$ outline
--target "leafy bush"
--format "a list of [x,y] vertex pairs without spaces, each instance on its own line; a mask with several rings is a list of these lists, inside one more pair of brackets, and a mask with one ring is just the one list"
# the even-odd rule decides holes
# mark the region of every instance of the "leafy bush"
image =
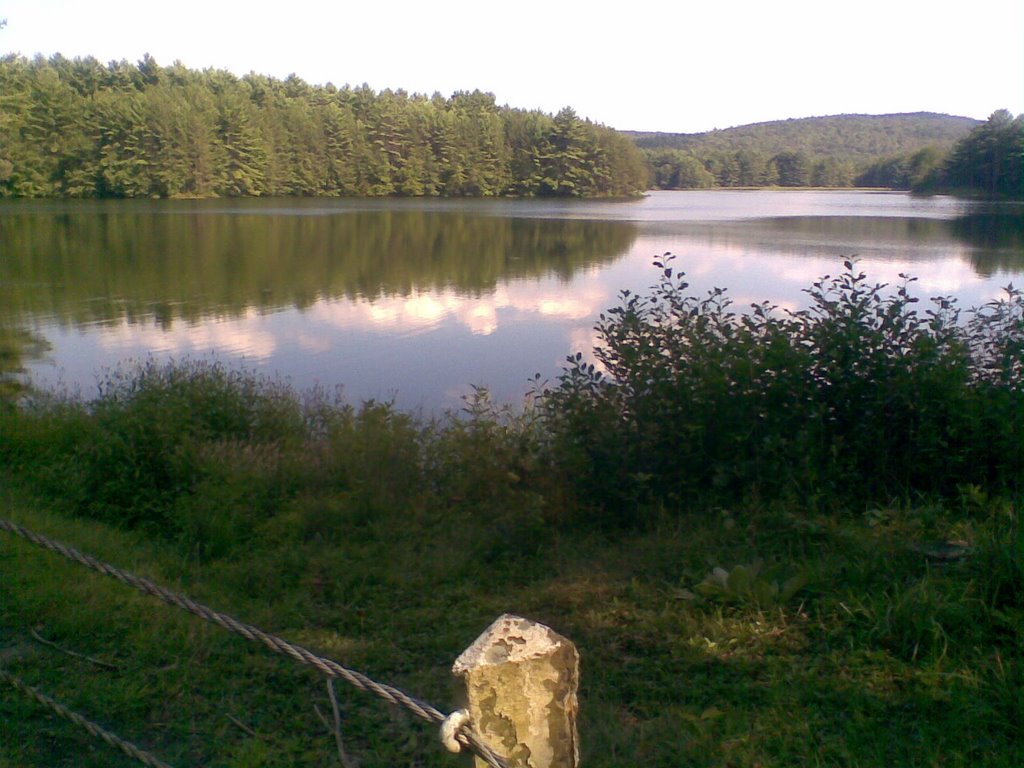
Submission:
[[87,515],[124,524],[142,523],[163,525],[179,498],[193,493],[202,473],[201,449],[205,443],[231,441],[276,442],[302,432],[303,415],[290,391],[245,372],[230,370],[219,364],[193,362],[163,365],[151,361],[115,371],[101,384],[99,397],[88,405],[98,430],[97,438],[83,445],[78,456],[83,468]]
[[881,501],[914,492],[944,494],[972,481],[993,488],[1015,487],[1024,473],[1024,437],[1020,428],[1024,409],[1024,297],[1011,287],[1005,298],[970,312],[970,321],[962,324],[954,299],[935,297],[929,310],[917,312],[906,275],[894,291],[873,283],[848,260],[841,275],[822,278],[806,290],[811,300],[807,310],[780,313],[770,304],[756,304],[746,313],[734,312],[724,290],[716,288],[703,297],[688,296],[685,275],[674,273],[669,255],[655,263],[662,277],[647,296],[623,292],[621,305],[602,314],[598,323],[597,367],[575,354],[554,387],[543,393],[543,411],[559,445],[556,453],[612,521],[631,523],[641,497],[677,501],[698,496],[705,502],[796,498],[805,503],[824,496],[839,504]]

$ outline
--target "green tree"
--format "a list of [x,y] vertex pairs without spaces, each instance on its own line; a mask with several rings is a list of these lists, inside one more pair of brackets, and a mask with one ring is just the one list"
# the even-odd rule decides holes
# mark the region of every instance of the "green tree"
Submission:
[[265,143],[258,125],[258,117],[255,106],[244,92],[242,87],[237,86],[222,90],[217,97],[217,114],[216,137],[223,150],[224,161],[222,193],[229,196],[258,196],[266,192],[265,173],[267,158]]
[[777,169],[767,156],[755,150],[740,149],[736,153],[736,160],[738,176],[738,185],[744,187],[772,186],[778,183]]
[[851,185],[854,176],[853,166],[848,162],[831,158],[823,158],[813,164],[810,181],[811,186],[820,187],[842,187]]
[[99,131],[96,194],[103,197],[138,197],[154,194],[155,182],[152,174],[153,164],[147,151],[147,102],[142,93],[133,91],[122,95],[107,90],[97,94],[94,103]]
[[779,185],[785,187],[795,187],[808,186],[811,179],[811,170],[809,158],[803,152],[793,151],[787,151],[776,154],[773,159],[777,174]]
[[886,187],[892,189],[922,189],[935,186],[939,181],[938,176],[946,155],[937,147],[929,145],[910,154],[892,156],[876,161],[863,170],[855,177],[854,182],[857,186],[878,187]]
[[661,189],[685,189],[708,188],[716,185],[716,178],[698,159],[688,152],[674,149],[645,150],[646,159],[653,171],[652,181],[655,187]]
[[633,196],[649,188],[650,184],[649,170],[642,154],[633,143],[620,133],[601,126],[591,126],[594,132],[597,149],[597,168],[595,174],[599,185],[590,193],[604,196]]
[[944,185],[950,188],[982,194],[992,197],[1009,197],[1024,200],[1024,114],[1015,118],[1004,108],[993,113],[984,124],[980,125],[954,147],[944,170]]
[[113,61],[103,67],[94,59],[2,57],[0,66],[0,195],[32,197],[67,196],[116,196],[205,197],[221,195],[548,195],[599,196],[634,194],[646,187],[646,169],[637,147],[612,130],[580,119],[569,108],[554,116],[499,107],[490,92],[458,92],[449,99],[359,87],[312,86],[294,74],[282,81],[253,73],[241,78],[220,70],[191,71],[179,62],[163,68],[148,53],[140,62]]
[[477,91],[470,92],[456,92],[450,100],[450,109],[454,119],[455,152],[462,171],[461,189],[455,190],[456,194],[491,196],[503,193],[508,185],[509,152],[505,140],[505,129],[494,100],[494,94]]
[[326,193],[332,195],[348,196],[359,194],[358,176],[356,164],[356,135],[357,127],[355,118],[352,112],[333,98],[319,107],[321,125],[323,130],[326,182]]
[[934,146],[927,146],[915,152],[911,155],[907,164],[907,181],[910,189],[917,189],[927,187],[935,184],[946,154],[939,148]]
[[534,196],[541,193],[543,177],[541,158],[548,136],[553,129],[553,121],[551,116],[541,113],[522,110],[511,110],[505,114],[504,124],[506,141],[509,151],[509,163],[510,181],[508,187],[508,193],[523,196]]
[[555,196],[581,196],[592,181],[592,169],[588,163],[587,138],[582,122],[571,108],[565,107],[555,116],[552,127],[543,145],[545,150],[541,156],[541,194]]
[[[90,119],[88,104],[60,75],[69,71],[69,62],[62,57],[56,56],[48,61],[38,56],[28,70],[29,105],[20,131],[23,153],[21,167],[22,194],[32,189],[32,196],[56,196],[66,194],[81,194],[77,187],[69,190],[66,181],[68,176],[81,180],[83,166],[87,165],[94,149],[88,133]],[[15,174],[20,169],[15,165]]]

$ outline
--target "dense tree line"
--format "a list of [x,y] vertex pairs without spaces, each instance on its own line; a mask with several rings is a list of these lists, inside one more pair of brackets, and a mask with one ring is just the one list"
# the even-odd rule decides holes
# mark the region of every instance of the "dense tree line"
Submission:
[[1014,116],[1004,108],[993,113],[986,122],[980,125],[956,145],[936,171],[923,179],[912,188],[921,191],[939,190],[985,197],[1024,200],[1024,115]]
[[944,154],[932,147],[911,154],[888,157],[870,165],[856,180],[856,184],[928,192],[942,191],[992,198],[1024,199],[1024,115],[1014,116],[1006,110],[997,110],[983,123],[977,126]]
[[652,170],[652,183],[659,188],[752,187],[772,186],[795,187],[892,186],[890,178],[923,178],[960,139],[979,123],[973,119],[926,113],[900,115],[844,115],[769,122],[697,134],[629,133],[643,150]]
[[193,71],[178,63],[164,68],[148,56],[136,64],[123,61],[104,65],[92,58],[8,56],[0,59],[0,197],[192,197],[282,195],[355,196],[493,196],[497,195],[614,196],[635,194],[647,187],[647,169],[641,154],[626,136],[578,117],[569,107],[554,115],[499,106],[491,93],[459,92],[447,98],[363,87],[309,85],[294,74],[283,80],[251,73],[241,78],[222,70]]
[[[814,118],[748,126],[705,134],[632,134],[650,164],[653,186],[663,189],[779,186],[784,187],[877,187],[924,192],[950,192],[977,196],[1024,199],[1024,116],[1015,117],[1006,110],[997,110],[983,124],[969,119],[925,114],[901,116]],[[849,135],[838,138],[842,125],[847,125]],[[832,146],[821,141],[835,138]]]
[[885,157],[873,163],[859,173],[854,182],[856,186],[873,187],[881,187],[900,190],[909,190],[919,188],[929,183],[935,176],[945,159],[946,153],[933,146],[926,147],[908,155],[898,155]]
[[979,121],[970,118],[930,113],[909,113],[884,115],[841,115],[772,121],[694,134],[651,133],[627,132],[642,149],[666,148],[687,150],[699,155],[717,152],[730,153],[740,150],[755,151],[771,157],[783,152],[799,152],[809,157],[845,160],[859,166],[885,156],[910,153],[928,145],[949,147],[978,125]]
[[642,150],[652,170],[652,183],[658,189],[683,189],[725,187],[762,187],[771,186],[794,187],[831,187],[852,186],[856,172],[854,167],[849,161],[809,156],[801,151],[785,151],[772,155],[753,149],[708,152],[664,148]]

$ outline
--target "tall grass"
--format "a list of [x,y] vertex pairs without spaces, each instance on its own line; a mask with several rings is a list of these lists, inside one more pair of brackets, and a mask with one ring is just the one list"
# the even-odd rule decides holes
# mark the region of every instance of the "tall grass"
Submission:
[[39,394],[21,406],[0,413],[0,462],[72,514],[128,528],[140,528],[177,542],[198,557],[219,556],[283,523],[304,536],[328,540],[350,525],[403,519],[431,525],[454,516],[485,538],[520,535],[540,522],[544,503],[539,489],[553,489],[551,478],[540,470],[537,438],[530,418],[493,405],[483,390],[467,401],[466,410],[427,421],[396,410],[388,403],[370,401],[356,407],[325,391],[298,393],[279,383],[218,364],[190,361],[159,365],[151,361],[122,367],[105,377],[94,400]]

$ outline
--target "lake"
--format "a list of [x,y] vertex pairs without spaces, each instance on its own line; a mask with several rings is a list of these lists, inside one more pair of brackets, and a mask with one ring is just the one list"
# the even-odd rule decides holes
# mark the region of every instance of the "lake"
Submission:
[[95,393],[98,376],[129,359],[210,358],[288,380],[297,388],[342,386],[348,400],[393,399],[400,408],[433,411],[457,406],[473,386],[485,386],[500,401],[519,401],[534,374],[555,378],[567,354],[590,351],[596,341],[593,326],[600,312],[616,304],[620,289],[643,290],[658,279],[651,258],[672,251],[696,293],[723,286],[739,308],[767,299],[792,310],[805,304],[803,289],[820,276],[841,270],[843,257],[855,256],[873,281],[895,283],[901,272],[915,276],[914,292],[921,296],[954,295],[965,309],[989,301],[1024,272],[1024,209],[1018,204],[987,204],[890,192],[716,190],[653,193],[632,201],[251,199],[195,201],[0,201],[0,328],[28,331],[46,342],[46,350],[24,362],[35,384]]

